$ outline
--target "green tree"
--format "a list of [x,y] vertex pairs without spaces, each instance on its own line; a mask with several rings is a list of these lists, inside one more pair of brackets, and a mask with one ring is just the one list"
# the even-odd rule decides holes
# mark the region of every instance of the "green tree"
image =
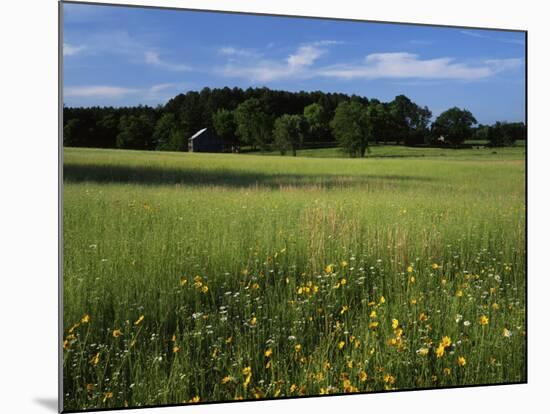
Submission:
[[470,139],[473,135],[473,126],[478,122],[469,110],[463,109],[462,110],[457,107],[453,107],[445,111],[439,115],[432,125],[432,136],[435,141],[442,136],[445,142],[455,146],[462,144],[465,140]]
[[369,127],[367,118],[365,105],[357,101],[350,101],[348,102],[341,102],[336,108],[334,117],[330,124],[334,134],[339,144],[350,156],[354,157],[358,156],[363,157],[368,149],[369,132]]
[[117,148],[140,149],[153,149],[153,141],[152,137],[153,131],[153,124],[151,119],[145,114],[139,115],[122,115],[119,122],[119,133],[117,136]]
[[424,139],[428,136],[428,125],[432,115],[430,110],[426,107],[421,107],[404,95],[398,95],[389,105],[390,112],[393,119],[395,134],[398,140],[403,142],[408,145],[414,145],[424,143]]
[[266,113],[260,100],[256,98],[249,98],[239,105],[235,110],[234,117],[237,127],[236,133],[241,139],[243,143],[251,145],[255,148],[256,146],[263,150],[267,149],[272,139],[271,133],[273,128],[273,121],[271,116]]
[[488,128],[488,132],[487,136],[490,146],[495,147],[500,147],[513,145],[516,139],[514,126],[512,124],[504,122],[496,122],[495,124]]
[[236,133],[236,129],[235,118],[233,112],[226,109],[221,109],[213,114],[212,119],[214,129],[217,135],[223,139],[229,144],[232,145],[236,144],[236,140],[235,137]]
[[305,121],[307,121],[308,128],[307,129],[308,134],[311,140],[321,140],[329,131],[329,124],[327,114],[323,107],[319,103],[314,103],[304,107],[303,113]]
[[303,131],[305,122],[302,116],[298,115],[293,115],[285,114],[275,120],[273,133],[275,146],[279,149],[281,155],[285,155],[288,150],[292,151],[293,156],[296,156],[298,148],[302,145],[304,137]]
[[187,143],[177,125],[176,116],[172,113],[164,113],[155,124],[153,135],[153,140],[155,147],[155,149],[160,150],[172,151],[185,150]]

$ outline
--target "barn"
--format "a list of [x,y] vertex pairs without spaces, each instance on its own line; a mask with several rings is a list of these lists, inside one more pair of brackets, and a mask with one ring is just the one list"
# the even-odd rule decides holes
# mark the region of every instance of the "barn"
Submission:
[[223,140],[207,128],[203,128],[197,132],[191,137],[188,140],[188,152],[223,152],[225,149],[225,144]]

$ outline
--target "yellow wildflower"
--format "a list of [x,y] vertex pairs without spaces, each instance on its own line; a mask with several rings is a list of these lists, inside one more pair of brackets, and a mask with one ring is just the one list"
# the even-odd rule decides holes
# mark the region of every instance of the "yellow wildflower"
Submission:
[[407,272],[410,273],[414,272],[413,271],[413,267],[412,266],[408,266],[407,268]]
[[443,369],[443,371],[444,375],[449,376],[451,373],[451,369],[447,367]]
[[334,265],[330,264],[326,266],[324,270],[325,270],[326,273],[332,273],[333,271],[333,266]]
[[344,349],[343,348],[345,345],[345,341],[340,341],[338,344],[338,348],[340,349]]
[[180,347],[178,346],[174,346],[172,350],[174,354],[179,352],[180,351]]
[[466,361],[465,357],[461,356],[457,358],[457,364],[460,366],[464,366],[466,365]]
[[224,376],[226,377],[222,378],[221,382],[222,384],[226,384],[232,381],[233,381],[233,377],[229,376]]
[[70,345],[70,344],[69,340],[65,339],[63,344],[63,348],[65,349],[69,349]]
[[196,403],[200,402],[200,398],[199,396],[195,396],[187,402],[192,403]]
[[377,312],[374,310],[370,313],[369,317],[375,319],[373,318],[377,318]]
[[98,364],[100,360],[100,352],[97,352],[95,356],[91,358],[90,363],[94,365],[94,366],[98,365]]
[[249,323],[251,324],[249,325],[255,326],[257,323],[257,319],[254,315],[254,317],[252,317]]
[[372,322],[370,323],[369,323],[368,327],[370,328],[368,329],[373,329],[373,330],[377,328],[379,323],[377,322]]
[[269,348],[265,351],[264,356],[270,358],[273,353],[272,349],[270,348]]
[[428,317],[425,313],[422,312],[419,317],[419,320],[422,322],[427,321]]
[[296,384],[292,384],[290,388],[290,393],[291,393],[295,392],[298,387]]
[[399,324],[399,323],[398,319],[392,319],[392,329],[394,329],[394,330],[398,328]]
[[340,314],[343,314],[349,310],[349,307],[347,306],[343,306],[341,310],[340,309]]
[[368,375],[364,370],[360,371],[358,375],[359,377],[360,382],[364,382],[368,379]]
[[104,395],[103,402],[104,403],[109,399],[113,397],[113,393],[111,392],[106,392],[102,395]]
[[462,290],[458,290],[456,293],[457,298],[458,297],[462,297],[463,295],[463,294]]
[[433,270],[437,270],[439,267],[440,266],[436,263],[433,263],[431,266]]
[[441,345],[446,348],[450,346],[452,341],[451,340],[449,336],[444,336],[441,341]]
[[201,288],[202,293],[206,293],[205,294],[209,291],[209,289],[207,285],[203,285]]
[[487,325],[489,322],[489,318],[487,316],[483,315],[479,318],[479,323],[482,325]]
[[188,282],[188,280],[184,277],[182,276],[180,279],[180,285],[183,286],[187,284]]
[[504,328],[503,331],[503,336],[508,338],[512,336],[512,332],[506,328]]
[[436,350],[436,357],[439,358],[443,356],[445,352],[445,348],[442,343],[440,343]]
[[390,384],[394,384],[395,382],[395,377],[389,374],[386,374],[383,379],[385,383]]
[[82,324],[89,323],[91,319],[89,315],[87,314],[86,314],[81,318],[81,322]]
[[344,284],[345,286],[347,282],[346,278],[342,278],[340,281],[340,283],[343,287]]
[[144,319],[144,315],[141,315],[134,323],[135,326],[139,325]]
[[381,303],[379,304],[384,304],[385,302],[385,297],[383,296],[381,296],[379,302]]
[[225,340],[226,345],[227,344],[231,344],[232,342],[232,336],[231,336],[229,337]]
[[113,330],[112,335],[115,339],[116,338],[122,335],[122,331],[119,329],[114,329],[116,330]]
[[347,261],[343,260],[341,263],[341,265],[343,268],[347,267],[348,263]]

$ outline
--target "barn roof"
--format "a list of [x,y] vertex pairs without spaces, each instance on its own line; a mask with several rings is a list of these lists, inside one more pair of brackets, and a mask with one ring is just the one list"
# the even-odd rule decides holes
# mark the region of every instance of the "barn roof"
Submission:
[[207,130],[207,128],[204,128],[202,129],[197,132],[191,137],[190,136],[189,140],[192,140],[199,136]]

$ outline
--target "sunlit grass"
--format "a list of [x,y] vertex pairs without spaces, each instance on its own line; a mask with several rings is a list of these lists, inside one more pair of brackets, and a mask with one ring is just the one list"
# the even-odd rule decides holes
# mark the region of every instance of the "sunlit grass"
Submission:
[[521,154],[485,159],[327,159],[66,149],[64,196],[64,374],[65,409],[132,406],[480,384],[525,381],[525,242],[524,165]]

